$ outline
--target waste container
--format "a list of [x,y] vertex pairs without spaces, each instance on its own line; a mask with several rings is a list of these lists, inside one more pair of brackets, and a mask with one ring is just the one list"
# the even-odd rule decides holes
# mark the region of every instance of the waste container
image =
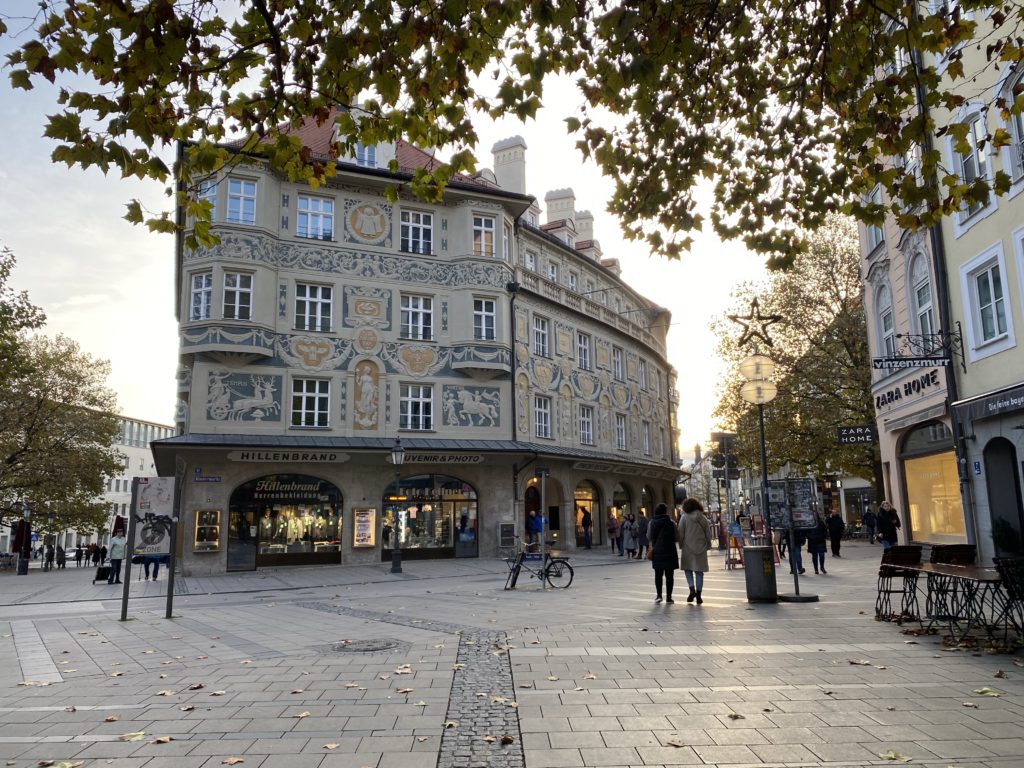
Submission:
[[748,602],[777,602],[778,597],[774,559],[774,547],[763,546],[747,546],[743,548],[744,568]]

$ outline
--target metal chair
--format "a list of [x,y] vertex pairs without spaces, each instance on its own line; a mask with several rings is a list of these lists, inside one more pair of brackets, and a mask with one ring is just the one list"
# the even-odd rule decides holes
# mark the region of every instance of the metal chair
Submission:
[[[878,575],[878,594],[876,599],[875,616],[877,620],[901,622],[905,620],[918,620],[920,611],[917,596],[917,581],[919,572],[910,568],[921,564],[922,547],[918,545],[902,545],[890,547],[882,551],[882,557]],[[900,595],[898,612],[893,609],[892,595]]]
[[993,560],[1001,579],[1003,605],[1001,613],[996,618],[996,624],[1006,621],[1006,629],[1007,635],[1011,626],[1022,640],[1024,637],[1024,557],[1013,558],[998,557]]
[[961,566],[976,565],[977,551],[976,545],[970,544],[951,544],[949,545],[933,545],[930,554],[930,562],[936,564],[957,565]]

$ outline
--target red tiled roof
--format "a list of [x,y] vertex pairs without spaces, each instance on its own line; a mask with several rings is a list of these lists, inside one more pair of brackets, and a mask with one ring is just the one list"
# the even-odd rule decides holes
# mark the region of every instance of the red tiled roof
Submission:
[[595,241],[591,239],[586,240],[581,240],[576,242],[575,246],[577,250],[584,250],[593,247]]
[[565,225],[565,219],[559,219],[540,225],[540,229],[546,232],[561,228]]

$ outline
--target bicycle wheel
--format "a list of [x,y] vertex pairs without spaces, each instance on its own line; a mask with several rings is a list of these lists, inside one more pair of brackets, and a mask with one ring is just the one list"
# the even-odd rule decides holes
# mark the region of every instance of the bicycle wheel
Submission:
[[552,559],[548,565],[546,572],[546,577],[549,585],[554,588],[565,588],[569,587],[573,579],[574,572],[572,568],[566,560],[556,559]]

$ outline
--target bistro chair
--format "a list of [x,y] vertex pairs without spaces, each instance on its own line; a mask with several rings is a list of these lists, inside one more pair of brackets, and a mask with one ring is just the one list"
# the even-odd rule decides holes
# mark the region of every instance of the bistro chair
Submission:
[[977,558],[977,547],[972,544],[951,544],[947,545],[933,545],[930,554],[930,563],[962,566],[975,565]]
[[[917,597],[917,581],[919,573],[915,568],[921,564],[922,547],[918,545],[900,545],[884,549],[878,574],[878,593],[876,601],[875,616],[877,620],[901,622],[906,619],[917,620],[920,612]],[[899,608],[898,612],[893,609],[893,595],[899,595]]]
[[1024,640],[1024,557],[1012,558],[998,557],[993,560],[1001,579],[1001,583],[1003,604],[1001,613],[996,618],[996,624],[1005,622],[1007,635],[1011,626],[1020,638]]

